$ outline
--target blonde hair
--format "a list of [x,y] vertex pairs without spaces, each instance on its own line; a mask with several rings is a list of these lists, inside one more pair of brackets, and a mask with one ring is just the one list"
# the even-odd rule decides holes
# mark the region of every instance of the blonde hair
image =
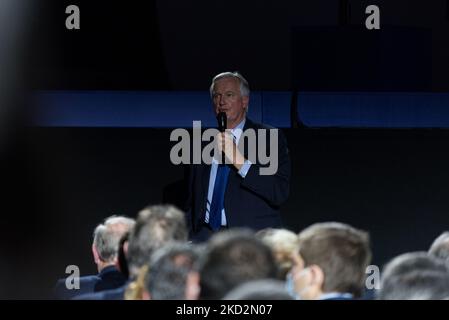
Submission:
[[260,231],[256,234],[259,239],[261,239],[264,243],[270,247],[275,257],[279,270],[279,278],[284,279],[293,266],[293,256],[298,253],[299,247],[299,239],[297,235],[293,232],[286,229],[282,229],[268,228]]
[[124,296],[125,300],[142,300],[143,298],[143,293],[145,289],[145,282],[147,274],[148,274],[149,269],[150,268],[146,265],[140,268],[138,272],[138,275],[135,281],[131,282],[126,289],[125,292]]

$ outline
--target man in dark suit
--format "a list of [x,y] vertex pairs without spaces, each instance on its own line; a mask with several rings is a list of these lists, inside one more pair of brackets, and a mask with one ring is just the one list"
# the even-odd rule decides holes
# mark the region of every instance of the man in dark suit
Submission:
[[94,238],[92,246],[92,251],[99,274],[95,275],[84,276],[79,278],[79,288],[75,289],[68,289],[66,285],[66,279],[59,279],[54,289],[54,294],[57,299],[71,299],[76,296],[84,294],[118,288],[124,285],[127,279],[117,268],[118,260],[118,248],[121,237],[132,229],[135,223],[134,219],[121,216],[113,216],[105,219],[104,223],[98,225],[94,232]]
[[129,281],[118,288],[104,291],[80,295],[73,298],[76,300],[125,300],[128,287],[131,281],[136,281],[141,271],[142,267],[146,266],[150,260],[153,253],[158,249],[167,244],[179,242],[183,243],[187,241],[187,230],[184,212],[171,205],[153,205],[145,208],[139,212],[136,223],[129,236],[129,240],[126,252],[126,256],[129,268]]
[[[247,227],[257,230],[269,227],[281,227],[279,208],[287,199],[289,194],[290,162],[286,140],[282,133],[278,130],[268,126],[256,123],[246,117],[250,94],[248,82],[237,72],[225,72],[214,77],[210,89],[215,114],[226,113],[226,131],[220,133],[215,136],[219,155],[224,154],[226,159],[224,164],[215,157],[211,164],[195,164],[191,166],[189,180],[189,194],[186,211],[191,239],[199,242],[207,240],[211,234],[223,228],[236,227]],[[274,156],[273,163],[267,163],[262,157],[267,155]],[[274,162],[275,170],[267,173],[265,170],[270,168]],[[249,136],[254,132],[253,139],[244,139]],[[259,135],[262,130],[266,135]],[[263,149],[264,155],[260,154]]]

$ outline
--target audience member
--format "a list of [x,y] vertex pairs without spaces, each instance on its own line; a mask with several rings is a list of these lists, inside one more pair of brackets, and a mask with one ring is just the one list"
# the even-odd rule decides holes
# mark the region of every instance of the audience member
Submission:
[[441,260],[429,255],[425,252],[413,252],[400,255],[390,261],[385,267],[382,273],[381,282],[381,287],[378,294],[379,300],[426,300],[445,299],[449,298],[449,272],[446,264]]
[[441,234],[438,238],[436,238],[429,249],[428,253],[433,256],[437,258],[445,261],[449,261],[449,232],[447,231]]
[[169,244],[157,250],[153,255],[149,265],[149,272],[147,273],[145,282],[144,299],[159,300],[197,300],[200,292],[198,267],[199,253],[192,245],[186,244]]
[[292,300],[292,298],[285,288],[285,285],[283,281],[269,279],[260,280],[250,281],[243,284],[230,291],[222,300]]
[[275,259],[278,265],[279,273],[279,280],[285,280],[288,274],[293,267],[294,261],[298,254],[299,246],[299,240],[297,235],[293,232],[286,229],[267,228],[260,231],[256,233],[256,237],[260,239],[272,249]]
[[276,278],[278,273],[277,266],[270,248],[260,240],[256,238],[253,232],[247,229],[242,229],[239,228],[217,233],[209,240],[204,257],[200,267],[200,275],[201,299],[221,299],[231,290],[237,286],[247,281],[268,278]]
[[127,277],[120,272],[117,267],[118,263],[118,251],[120,239],[126,233],[133,227],[135,223],[134,219],[129,218],[122,216],[113,216],[105,219],[104,223],[98,225],[95,229],[93,237],[92,251],[95,264],[97,265],[98,275],[80,277],[79,282],[79,289],[68,289],[66,285],[66,279],[59,279],[54,290],[56,299],[70,299],[78,295],[117,288],[125,284]]
[[299,233],[299,254],[302,259],[298,259],[292,271],[293,279],[296,292],[301,299],[313,300],[317,299],[338,300],[360,298],[364,290],[366,268],[369,264],[371,259],[371,253],[368,233],[354,228],[346,224],[334,222],[327,223],[316,223]]
[[[127,255],[130,277],[130,281],[136,280],[142,267],[148,264],[153,252],[164,245],[173,242],[187,242],[187,230],[184,213],[173,206],[169,205],[154,205],[146,208],[139,212],[136,223],[130,234]],[[126,287],[130,284],[126,284],[119,288],[88,295],[84,295],[77,297],[77,299],[96,300],[123,300]]]

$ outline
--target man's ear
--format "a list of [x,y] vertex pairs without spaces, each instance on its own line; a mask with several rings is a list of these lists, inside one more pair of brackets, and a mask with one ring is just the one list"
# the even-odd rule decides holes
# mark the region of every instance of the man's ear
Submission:
[[97,250],[97,249],[93,243],[92,246],[92,251],[94,259],[94,262],[97,264],[99,264],[101,261],[99,254]]
[[323,290],[324,280],[325,276],[323,271],[321,267],[317,265],[312,265],[309,267],[311,274],[311,282],[314,286],[318,287],[321,291]]
[[128,252],[129,242],[127,239],[123,244],[123,251],[126,259],[128,256]]
[[243,96],[242,98],[245,110],[247,111],[248,110],[249,100],[249,96]]
[[199,298],[201,288],[200,287],[200,276],[198,272],[192,271],[187,276],[186,283],[185,296],[186,300],[198,300]]

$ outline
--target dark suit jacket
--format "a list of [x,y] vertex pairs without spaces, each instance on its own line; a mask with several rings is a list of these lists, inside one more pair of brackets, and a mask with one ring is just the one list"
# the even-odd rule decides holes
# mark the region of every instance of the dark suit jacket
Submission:
[[128,282],[123,285],[123,286],[113,289],[98,292],[88,293],[77,296],[76,296],[71,300],[124,300],[124,297],[126,289],[129,283]]
[[64,300],[71,299],[76,296],[95,292],[117,288],[124,285],[127,280],[123,274],[113,266],[105,267],[98,275],[95,275],[80,277],[80,288],[71,290],[67,289],[65,283],[65,279],[59,279],[56,284],[54,291],[55,298]]
[[[263,166],[257,156],[257,162],[252,164],[245,178],[241,177],[233,165],[229,175],[225,198],[225,210],[228,227],[247,227],[257,230],[269,227],[281,227],[281,220],[279,210],[281,205],[287,200],[289,193],[289,185],[291,166],[286,140],[282,132],[278,129],[278,169],[275,175],[260,175],[259,168]],[[187,217],[191,239],[200,230],[204,222],[211,165],[200,164],[191,166],[189,174],[189,195],[186,207]],[[255,123],[247,118],[244,129],[256,129],[257,144],[259,141],[257,135],[257,129],[273,129],[273,127]],[[269,132],[266,133],[267,150],[264,154],[270,154]],[[246,147],[243,154],[248,160],[248,151]],[[241,138],[239,144],[244,143]]]

